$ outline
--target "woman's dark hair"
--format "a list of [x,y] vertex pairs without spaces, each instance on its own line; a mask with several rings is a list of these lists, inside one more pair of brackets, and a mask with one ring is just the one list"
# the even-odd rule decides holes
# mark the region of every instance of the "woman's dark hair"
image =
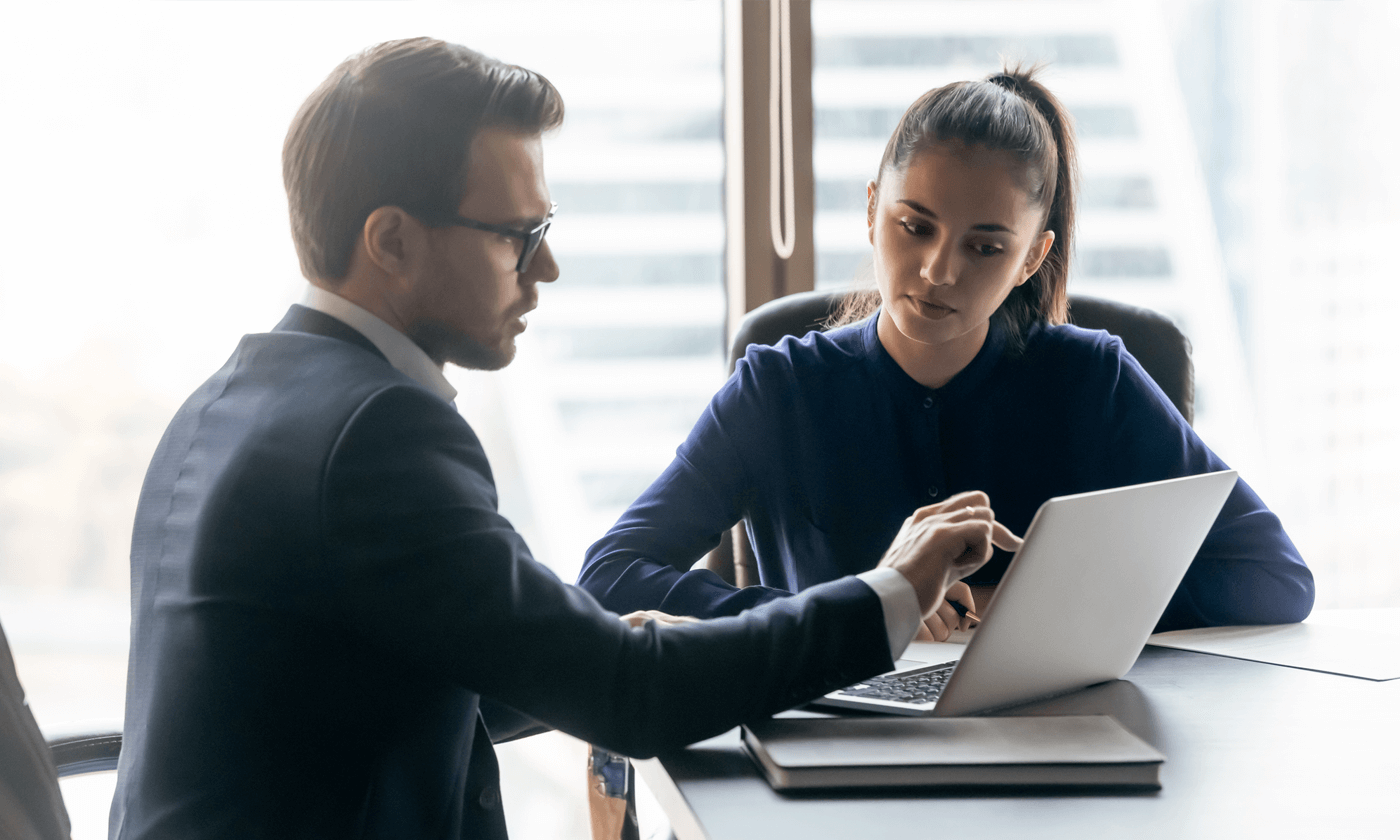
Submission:
[[[902,170],[915,153],[948,142],[1011,153],[1025,165],[1024,184],[1031,199],[1044,208],[1043,226],[1056,234],[1049,252],[1034,276],[1013,290],[993,316],[1002,322],[1015,348],[1021,346],[1026,328],[1038,320],[1057,325],[1067,320],[1067,279],[1074,224],[1077,169],[1073,127],[1067,110],[1035,77],[1038,67],[1011,66],[982,80],[953,83],[924,93],[906,110],[886,147],[876,180],[877,190],[886,173]],[[863,289],[849,296],[832,320],[833,326],[854,322],[870,315],[879,305],[878,291]]]
[[552,84],[538,73],[493,59],[460,45],[422,37],[382,43],[346,60],[306,99],[291,123],[283,148],[283,176],[289,202],[292,234],[304,276],[334,282],[346,277],[355,243],[370,212],[381,206],[397,206],[418,217],[435,217],[454,214],[464,194],[468,147],[478,131],[490,127],[504,127],[537,134],[560,125],[564,114],[563,100]]

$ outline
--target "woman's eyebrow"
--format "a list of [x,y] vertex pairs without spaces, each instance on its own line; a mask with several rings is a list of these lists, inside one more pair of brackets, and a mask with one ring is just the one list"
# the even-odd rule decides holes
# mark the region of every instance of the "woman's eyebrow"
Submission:
[[[1014,233],[1009,227],[998,223],[983,223],[972,226],[972,230],[981,232],[1006,233]],[[918,213],[933,219],[938,219],[937,214],[915,201],[908,199],[898,199],[897,203],[903,204]]]
[[915,201],[908,199],[898,199],[897,203],[903,204],[921,214],[934,219],[938,218],[937,214]]

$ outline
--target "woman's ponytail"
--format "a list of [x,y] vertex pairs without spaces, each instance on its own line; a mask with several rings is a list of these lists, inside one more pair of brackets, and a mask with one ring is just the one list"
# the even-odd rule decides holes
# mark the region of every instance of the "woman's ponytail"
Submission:
[[988,77],[985,81],[1013,93],[1031,105],[1044,120],[1053,144],[1053,154],[1040,164],[1046,169],[1042,182],[1050,194],[1046,203],[1045,229],[1055,232],[1055,239],[1046,258],[1037,272],[1037,298],[1035,302],[1039,317],[1053,325],[1067,322],[1068,299],[1067,288],[1069,267],[1072,251],[1078,181],[1077,153],[1072,120],[1067,110],[1047,88],[1035,79],[1039,67],[1012,66]]

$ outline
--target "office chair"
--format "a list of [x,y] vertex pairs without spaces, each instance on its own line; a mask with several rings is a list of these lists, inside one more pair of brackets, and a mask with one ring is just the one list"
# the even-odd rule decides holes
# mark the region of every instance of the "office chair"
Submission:
[[59,777],[116,769],[121,740],[121,733],[113,732],[65,736],[46,743],[25,700],[7,640],[0,627],[0,837],[28,840],[68,840],[71,829],[59,786]]
[[[1069,322],[1086,329],[1102,329],[1119,337],[1130,352],[1165,393],[1189,424],[1193,420],[1194,378],[1190,342],[1169,319],[1153,311],[1095,297],[1069,295]],[[746,315],[736,332],[729,354],[730,373],[750,344],[772,345],[789,335],[801,336],[821,327],[836,312],[846,295],[846,291],[812,291],[788,295],[761,305]],[[721,544],[704,559],[704,566],[737,587],[759,583],[742,522],[722,537]]]
[[122,733],[117,731],[103,731],[68,734],[49,739],[48,745],[59,778],[90,773],[116,771],[122,744]]

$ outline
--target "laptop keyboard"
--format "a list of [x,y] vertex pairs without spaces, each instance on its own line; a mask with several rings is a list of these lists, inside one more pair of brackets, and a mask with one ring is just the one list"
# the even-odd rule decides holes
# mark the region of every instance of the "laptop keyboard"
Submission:
[[893,702],[914,703],[920,704],[933,702],[940,696],[956,664],[954,661],[892,674],[881,675],[833,693],[834,695],[875,699]]

